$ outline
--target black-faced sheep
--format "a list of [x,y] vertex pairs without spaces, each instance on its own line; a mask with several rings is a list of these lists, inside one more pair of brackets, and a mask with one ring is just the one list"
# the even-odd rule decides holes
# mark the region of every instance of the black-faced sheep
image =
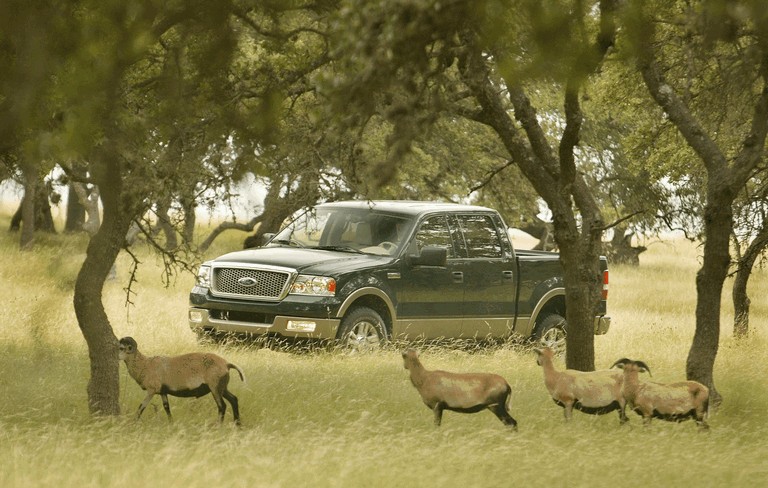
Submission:
[[625,423],[627,419],[624,408],[625,402],[621,392],[623,377],[622,371],[613,369],[586,372],[568,369],[564,370],[556,370],[553,361],[554,352],[551,348],[533,349],[537,354],[537,362],[543,369],[545,386],[555,403],[564,408],[564,416],[567,421],[571,419],[573,409],[589,414],[600,415],[618,410],[621,424]]
[[622,368],[624,376],[622,393],[627,405],[637,413],[642,416],[644,425],[650,424],[652,418],[657,418],[669,421],[679,422],[693,417],[700,429],[708,429],[706,418],[708,413],[709,389],[704,385],[698,382],[689,380],[665,384],[640,380],[639,373],[646,372],[650,373],[649,367],[643,362],[624,358],[617,361],[614,366]]
[[437,370],[430,371],[425,369],[421,363],[417,351],[410,349],[402,353],[405,369],[409,370],[410,378],[412,383],[419,393],[425,405],[433,411],[435,425],[440,426],[444,409],[462,413],[474,413],[486,409],[490,410],[506,425],[516,430],[517,422],[508,412],[508,403],[511,393],[511,388],[505,379],[498,375],[486,373],[455,373]]
[[173,357],[158,356],[146,357],[138,349],[136,341],[130,337],[125,337],[119,340],[119,359],[124,361],[131,376],[147,394],[136,413],[138,419],[154,395],[160,394],[168,419],[172,419],[167,396],[188,397],[201,397],[211,392],[218,408],[220,422],[222,422],[226,411],[225,399],[231,404],[235,423],[240,425],[238,398],[227,389],[230,377],[228,369],[235,369],[244,382],[244,375],[239,367],[212,353],[191,353]]

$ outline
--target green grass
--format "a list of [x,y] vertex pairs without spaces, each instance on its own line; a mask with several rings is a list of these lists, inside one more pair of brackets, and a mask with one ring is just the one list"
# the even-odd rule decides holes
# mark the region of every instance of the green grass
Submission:
[[[722,339],[714,376],[725,403],[710,419],[711,431],[700,434],[692,422],[678,424],[655,421],[646,429],[632,412],[630,424],[620,428],[616,414],[593,418],[576,412],[570,425],[563,422],[562,410],[550,401],[532,351],[512,345],[474,350],[429,347],[421,353],[425,367],[461,371],[492,371],[503,375],[513,387],[511,413],[519,422],[519,433],[508,432],[489,411],[467,416],[446,411],[441,429],[432,427],[432,414],[419,400],[395,348],[366,356],[353,357],[323,352],[306,354],[242,346],[198,345],[186,322],[187,294],[194,278],[178,275],[167,289],[161,283],[161,263],[144,249],[132,306],[126,307],[124,290],[130,271],[130,258],[120,254],[116,279],[107,283],[103,299],[117,336],[132,335],[145,354],[174,354],[203,349],[217,352],[245,369],[246,383],[233,376],[231,389],[240,399],[243,428],[234,428],[229,411],[224,426],[218,426],[213,398],[170,399],[175,421],[170,425],[157,398],[138,423],[132,418],[144,394],[121,365],[121,417],[97,420],[89,417],[85,396],[89,369],[87,351],[72,308],[72,288],[87,242],[81,237],[39,235],[35,252],[18,252],[17,237],[0,231],[0,273],[5,306],[0,345],[0,487],[209,486],[277,487],[436,486],[458,487],[555,486],[761,486],[768,477],[768,381],[765,299],[768,277],[761,269],[750,284],[753,306],[751,339],[740,344],[731,338],[730,296],[724,297]],[[694,328],[696,249],[685,242],[655,245],[641,257],[641,268],[612,267],[609,307],[614,322],[608,335],[595,338],[598,368],[625,356],[648,362],[657,381],[681,380]],[[225,234],[210,255],[239,247],[243,234]],[[7,216],[2,216],[0,228],[7,228]]]

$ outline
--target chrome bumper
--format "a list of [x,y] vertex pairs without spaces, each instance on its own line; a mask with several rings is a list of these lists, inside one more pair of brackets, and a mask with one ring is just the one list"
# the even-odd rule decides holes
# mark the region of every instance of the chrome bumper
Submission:
[[340,319],[323,319],[300,317],[276,316],[272,323],[257,323],[215,319],[211,318],[207,309],[195,308],[189,308],[188,316],[190,328],[196,331],[207,331],[241,333],[257,335],[276,334],[287,337],[304,338],[329,339],[335,338],[340,323]]

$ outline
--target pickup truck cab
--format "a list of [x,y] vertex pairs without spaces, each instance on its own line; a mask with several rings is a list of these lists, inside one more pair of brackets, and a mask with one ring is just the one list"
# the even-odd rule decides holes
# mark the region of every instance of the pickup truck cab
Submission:
[[[448,203],[409,201],[346,201],[320,204],[299,214],[262,247],[229,253],[202,264],[190,295],[189,324],[199,334],[229,333],[333,340],[346,347],[362,349],[375,348],[389,340],[484,339],[532,338],[554,347],[563,347],[566,330],[564,289],[561,265],[556,253],[515,250],[499,212],[486,207]],[[606,314],[608,270],[603,258],[605,291],[595,321],[595,334],[607,333],[611,320]]]

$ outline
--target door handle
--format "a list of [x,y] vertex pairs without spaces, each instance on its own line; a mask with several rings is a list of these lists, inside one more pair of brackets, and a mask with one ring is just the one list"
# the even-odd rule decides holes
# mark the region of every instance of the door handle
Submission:
[[513,271],[511,271],[507,270],[502,272],[503,279],[506,281],[513,281],[514,279],[514,275]]
[[452,271],[453,282],[456,283],[463,283],[463,272],[457,271],[453,272]]

